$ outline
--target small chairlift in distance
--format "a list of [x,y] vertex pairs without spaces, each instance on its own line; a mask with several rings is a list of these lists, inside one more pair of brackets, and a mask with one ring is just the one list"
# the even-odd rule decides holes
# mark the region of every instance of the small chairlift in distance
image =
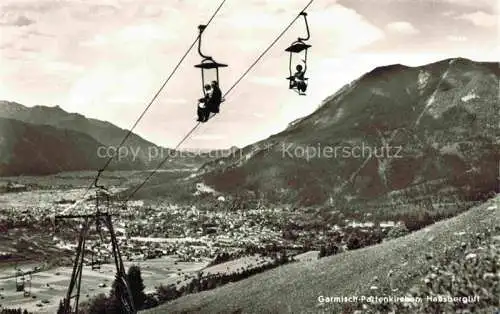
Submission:
[[20,269],[16,268],[16,274],[15,278],[16,286],[16,291],[19,292],[24,292],[25,284],[25,277],[23,271]]
[[27,290],[25,286],[23,290],[23,295],[24,297],[28,297],[31,296],[31,286],[32,276],[31,272],[26,275],[28,275],[28,279],[26,281],[28,285],[28,289]]
[[[16,284],[16,292],[23,292],[23,296],[28,298],[31,294],[31,281],[32,277],[31,272],[24,272],[20,269],[16,267],[16,278],[15,276]],[[26,284],[28,285],[28,289],[26,289]],[[27,274],[28,278],[25,278]]]
[[[300,95],[306,95],[305,92],[307,88],[307,84],[308,78],[304,77],[307,69],[307,57],[308,49],[312,46],[304,42],[310,39],[310,34],[309,27],[307,19],[307,12],[301,12],[300,15],[303,16],[305,22],[307,33],[307,37],[303,38],[300,37],[287,48],[286,47],[285,51],[290,53],[289,60],[289,77],[285,78],[289,81],[289,89],[296,91]],[[295,75],[293,72],[292,65],[293,67],[294,54],[300,54],[303,52],[304,54],[302,60],[304,62],[304,66],[297,63]]]
[[[202,36],[205,29],[206,25],[198,25],[199,32],[198,43],[198,53],[202,58],[202,62],[193,66],[201,69],[201,79],[203,95],[204,97],[206,96],[205,85],[212,81],[216,81],[218,86],[220,87],[219,68],[227,67],[229,65],[216,62],[213,58],[202,53],[201,48]],[[212,78],[207,78],[208,74],[209,70]],[[225,101],[222,97],[221,103]],[[212,72],[215,71],[215,73]]]

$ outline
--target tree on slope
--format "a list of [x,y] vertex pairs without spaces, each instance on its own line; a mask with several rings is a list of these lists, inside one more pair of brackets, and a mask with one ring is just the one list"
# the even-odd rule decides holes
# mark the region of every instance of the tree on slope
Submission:
[[140,267],[136,265],[132,265],[128,271],[127,277],[130,288],[131,293],[133,298],[136,309],[138,310],[142,308],[146,299],[145,289],[145,285],[144,285]]

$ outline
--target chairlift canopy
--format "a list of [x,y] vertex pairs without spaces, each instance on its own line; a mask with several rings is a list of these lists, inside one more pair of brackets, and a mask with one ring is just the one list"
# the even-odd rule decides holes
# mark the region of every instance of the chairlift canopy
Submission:
[[193,67],[204,69],[214,69],[222,67],[226,67],[229,65],[216,62],[217,61],[210,60],[206,62],[203,59],[202,63],[196,65]]
[[311,47],[313,47],[312,46],[301,41],[297,41],[292,44],[292,45],[285,49],[285,51],[292,53],[299,53]]
[[219,68],[227,67],[229,65],[217,62],[210,56],[205,55],[201,50],[201,44],[203,32],[207,25],[198,25],[199,32],[198,43],[198,53],[202,58],[202,62],[193,66],[201,69],[201,75],[202,91],[205,96],[205,92],[204,86],[206,85],[205,71],[210,70],[215,70],[215,78],[220,87],[219,72]]

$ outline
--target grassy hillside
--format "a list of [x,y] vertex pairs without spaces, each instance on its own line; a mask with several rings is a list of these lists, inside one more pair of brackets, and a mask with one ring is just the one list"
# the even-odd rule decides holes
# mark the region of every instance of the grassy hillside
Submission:
[[[342,313],[351,313],[355,310],[363,308],[362,302],[354,303],[320,303],[317,299],[321,296],[382,296],[387,295],[400,296],[411,295],[424,297],[437,288],[442,295],[448,293],[455,296],[476,294],[480,296],[480,302],[464,306],[475,313],[491,313],[494,308],[500,307],[497,293],[500,282],[500,226],[500,196],[484,204],[448,220],[439,222],[415,233],[370,247],[347,252],[313,261],[292,263],[217,289],[183,297],[170,303],[143,313]],[[460,311],[461,304],[441,304],[426,302],[415,307],[391,306],[398,313],[435,313],[443,311],[447,313],[455,313]],[[364,313],[368,311],[386,313],[390,309],[366,304]],[[452,285],[427,284],[430,278],[436,282],[440,282],[452,277],[455,278]]]

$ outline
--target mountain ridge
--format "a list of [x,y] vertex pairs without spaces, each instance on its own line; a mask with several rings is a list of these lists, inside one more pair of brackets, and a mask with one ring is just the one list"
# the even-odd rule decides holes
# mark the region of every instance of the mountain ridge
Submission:
[[[411,200],[427,197],[439,198],[446,194],[474,199],[481,198],[498,188],[497,180],[499,153],[497,117],[500,107],[498,99],[499,63],[477,62],[462,58],[451,58],[416,67],[397,65],[378,67],[350,83],[324,101],[315,112],[292,123],[283,131],[243,148],[227,157],[214,160],[203,165],[192,181],[204,183],[223,194],[261,196],[276,202],[303,206],[333,204],[337,206],[380,199],[390,202],[394,192],[409,193],[405,198]],[[376,150],[386,144],[402,148],[403,158],[345,158],[339,157],[328,159],[284,158],[283,148],[285,144],[297,150],[311,149],[319,145],[352,149],[363,144]]]
[[[201,165],[205,161],[211,158],[209,154],[202,155],[182,154],[174,153],[172,149],[161,147],[151,142],[132,132],[129,135],[129,130],[118,127],[110,122],[86,117],[79,113],[70,113],[58,106],[38,106],[28,107],[16,102],[6,101],[0,101],[0,118],[12,119],[33,125],[54,127],[62,131],[69,130],[90,136],[97,142],[101,143],[99,148],[106,148],[110,154],[120,146],[122,155],[113,159],[112,163],[117,165],[116,169],[124,169],[124,163],[118,165],[117,158],[129,161],[137,159],[140,161],[132,164],[140,168],[134,170],[155,169],[166,156],[170,156],[168,162],[164,163],[162,167],[166,169],[177,168],[192,168]],[[122,143],[127,135],[126,143]]]
[[[103,165],[107,158],[98,156],[97,151],[102,145],[89,135],[72,130],[60,129],[47,125],[38,125],[26,123],[15,119],[0,118],[0,176],[37,175],[46,175],[66,171],[75,171],[97,169]],[[110,165],[110,169],[130,170],[145,167],[140,161],[129,158],[125,158]]]
[[[86,117],[78,113],[69,113],[58,106],[52,107],[36,105],[30,108],[16,102],[0,101],[0,117],[15,119],[23,122],[40,125],[49,125],[61,129],[67,129],[76,131],[90,135],[99,142],[109,147],[117,147],[129,131],[116,126],[110,122]],[[139,148],[139,157],[145,165],[152,167],[157,164],[158,160],[153,160],[147,155],[148,149],[153,149],[157,150],[164,149],[151,142],[146,140],[132,132],[127,139],[127,146],[135,148]]]

